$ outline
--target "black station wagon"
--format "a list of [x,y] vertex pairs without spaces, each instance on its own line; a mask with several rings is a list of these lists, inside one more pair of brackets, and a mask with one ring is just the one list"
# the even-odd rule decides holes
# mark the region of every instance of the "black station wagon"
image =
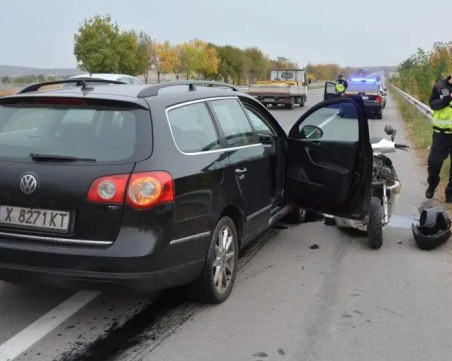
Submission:
[[82,80],[80,86],[52,89],[56,82],[33,85],[16,95],[0,98],[0,279],[82,288],[117,285],[142,290],[156,290],[186,285],[204,302],[218,303],[226,299],[230,293],[235,279],[239,250],[284,216],[299,220],[302,208],[352,218],[360,218],[366,213],[370,192],[372,160],[367,121],[362,103],[353,99],[338,99],[320,103],[301,117],[287,136],[270,112],[255,99],[226,84],[203,81],[189,81],[147,85],[87,84]]

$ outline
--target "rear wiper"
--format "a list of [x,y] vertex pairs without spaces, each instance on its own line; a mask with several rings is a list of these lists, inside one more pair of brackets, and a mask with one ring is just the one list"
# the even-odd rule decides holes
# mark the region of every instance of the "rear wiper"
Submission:
[[83,161],[96,162],[96,159],[92,158],[78,158],[78,157],[62,155],[44,154],[31,153],[30,155],[33,160],[38,161],[61,161],[66,162]]

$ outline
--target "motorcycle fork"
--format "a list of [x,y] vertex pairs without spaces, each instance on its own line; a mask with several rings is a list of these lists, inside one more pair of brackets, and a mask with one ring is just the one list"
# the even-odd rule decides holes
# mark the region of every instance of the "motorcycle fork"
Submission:
[[388,201],[387,191],[387,187],[385,183],[383,183],[383,191],[382,202],[383,216],[383,220],[382,218],[383,225],[385,225],[389,223]]
[[389,209],[387,192],[387,188],[386,183],[381,181],[376,181],[378,182],[373,182],[373,190],[372,194],[377,197],[380,198],[382,206],[382,222],[383,226],[387,225],[389,222]]

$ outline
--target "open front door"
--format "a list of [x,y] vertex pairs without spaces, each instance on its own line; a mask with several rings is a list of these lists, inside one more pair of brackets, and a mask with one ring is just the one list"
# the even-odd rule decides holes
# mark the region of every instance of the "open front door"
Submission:
[[341,98],[320,103],[312,108],[299,119],[290,131],[288,138],[288,145],[286,181],[286,197],[303,208],[348,218],[360,219],[366,215],[371,193],[372,165],[372,151],[369,139],[368,123],[363,104],[361,99],[349,98]]
[[341,95],[337,94],[336,88],[336,84],[333,82],[325,82],[324,89],[324,97],[323,99],[324,101],[338,98]]

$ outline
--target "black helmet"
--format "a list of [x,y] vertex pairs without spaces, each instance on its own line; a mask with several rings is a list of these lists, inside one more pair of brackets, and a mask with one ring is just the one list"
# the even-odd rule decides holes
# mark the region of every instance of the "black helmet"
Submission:
[[422,207],[420,210],[420,218],[419,225],[412,224],[412,233],[419,248],[425,250],[430,250],[447,241],[451,234],[450,225],[451,227],[451,221],[446,211],[440,207],[436,206],[434,207],[426,208]]

